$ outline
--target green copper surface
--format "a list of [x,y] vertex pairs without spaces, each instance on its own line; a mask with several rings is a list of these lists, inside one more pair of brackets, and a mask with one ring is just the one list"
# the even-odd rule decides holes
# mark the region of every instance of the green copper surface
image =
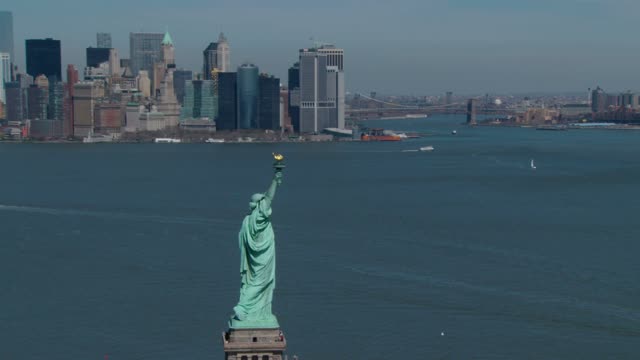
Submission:
[[162,40],[162,45],[173,45],[173,42],[168,30],[167,30],[164,35],[163,42]]
[[[229,328],[236,329],[259,328],[261,329],[280,328],[277,319],[272,312],[273,293],[276,285],[275,271],[276,267],[275,236],[271,222],[272,204],[276,191],[282,180],[282,168],[274,165],[275,176],[267,192],[263,194],[255,194],[251,197],[250,206],[250,212],[244,219],[239,234],[241,289],[238,303],[234,308],[234,314],[229,322]],[[275,163],[281,164],[281,160]]]

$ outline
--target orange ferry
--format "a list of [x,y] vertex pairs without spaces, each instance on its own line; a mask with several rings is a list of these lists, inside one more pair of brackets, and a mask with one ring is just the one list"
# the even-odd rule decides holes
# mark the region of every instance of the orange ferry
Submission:
[[390,133],[385,134],[384,129],[372,129],[368,132],[366,132],[361,135],[361,141],[400,141],[403,139],[398,135]]

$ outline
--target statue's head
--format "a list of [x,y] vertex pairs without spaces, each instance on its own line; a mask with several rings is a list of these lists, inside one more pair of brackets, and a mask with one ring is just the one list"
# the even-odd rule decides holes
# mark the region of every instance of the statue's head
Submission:
[[259,202],[264,199],[265,195],[263,194],[258,193],[253,195],[252,196],[250,202],[250,209],[253,210],[257,207]]

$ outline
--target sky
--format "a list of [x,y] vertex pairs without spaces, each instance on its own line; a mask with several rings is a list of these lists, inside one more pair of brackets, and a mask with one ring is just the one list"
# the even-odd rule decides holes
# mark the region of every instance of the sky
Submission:
[[163,32],[168,28],[175,43],[177,67],[199,71],[202,66],[202,50],[223,31],[229,40],[233,67],[249,60],[259,66],[261,71],[276,75],[286,84],[287,68],[297,60],[298,49],[313,46],[314,42],[332,43],[345,50],[345,75],[348,92],[414,95],[438,95],[450,90],[457,94],[551,92],[580,92],[598,85],[609,91],[640,90],[640,44],[637,40],[639,1],[635,0],[330,0],[317,1],[289,0],[127,0],[93,1],[81,0],[5,0],[0,9],[13,12],[16,61],[24,69],[24,39],[52,37],[62,41],[63,65],[71,63],[83,69],[85,48],[96,44],[96,32],[110,32],[122,58],[129,55],[129,32]]

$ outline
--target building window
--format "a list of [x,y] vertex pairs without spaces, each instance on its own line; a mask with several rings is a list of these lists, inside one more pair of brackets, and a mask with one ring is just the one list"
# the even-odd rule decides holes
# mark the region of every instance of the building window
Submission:
[[241,360],[248,360],[248,357],[247,356],[243,356],[242,355]]
[[263,355],[262,360],[270,360],[269,356],[267,355]]
[[252,355],[252,360],[259,360],[259,356],[258,355],[254,355],[253,357]]

